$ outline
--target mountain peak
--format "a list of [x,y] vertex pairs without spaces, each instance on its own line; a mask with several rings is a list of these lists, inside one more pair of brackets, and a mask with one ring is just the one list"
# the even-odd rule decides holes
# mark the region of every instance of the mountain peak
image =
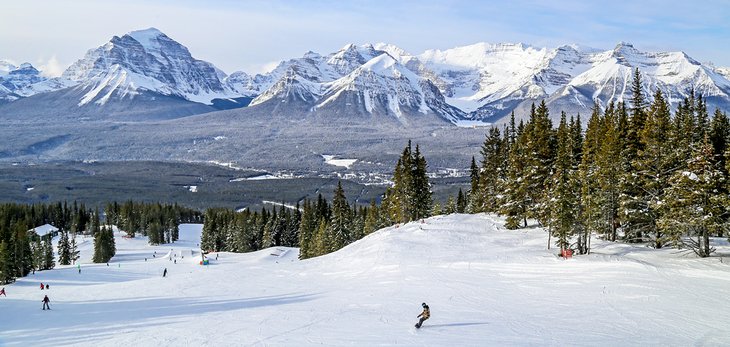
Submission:
[[159,45],[157,42],[159,38],[167,38],[167,36],[159,30],[155,28],[150,28],[146,29],[133,31],[126,35],[130,37],[137,41],[145,47],[154,47]]

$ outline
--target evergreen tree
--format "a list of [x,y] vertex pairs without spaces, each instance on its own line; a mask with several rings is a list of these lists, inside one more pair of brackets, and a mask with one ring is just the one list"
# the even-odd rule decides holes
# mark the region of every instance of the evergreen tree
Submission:
[[657,227],[657,222],[661,217],[661,210],[665,200],[664,192],[668,185],[668,180],[672,170],[672,165],[670,157],[671,149],[670,145],[667,141],[667,136],[670,132],[670,109],[659,89],[654,96],[654,100],[647,114],[646,123],[640,134],[641,149],[638,153],[634,166],[638,174],[637,186],[640,187],[641,193],[637,195],[636,199],[643,199],[640,203],[646,214],[643,233],[651,239],[653,247],[661,248],[666,241],[661,229]]
[[573,159],[573,150],[572,137],[567,123],[565,114],[563,112],[557,133],[557,138],[558,148],[554,172],[551,179],[549,204],[550,216],[548,224],[552,233],[556,238],[556,245],[560,247],[561,251],[570,248],[571,238],[575,232],[576,218],[578,213],[579,197],[580,188],[575,178]]
[[527,210],[528,202],[527,185],[523,183],[526,170],[527,154],[527,139],[528,135],[525,134],[522,123],[520,123],[515,141],[510,148],[506,173],[503,189],[499,213],[506,216],[506,221],[505,226],[509,229],[515,229],[519,228],[521,222],[525,227],[527,224]]
[[44,263],[43,268],[46,269],[53,269],[55,266],[55,261],[54,257],[53,246],[50,240],[44,240],[43,242],[44,258]]
[[474,157],[472,156],[470,168],[470,183],[471,181],[470,189],[468,193],[468,213],[476,213],[481,212],[481,206],[484,204],[481,202],[480,183],[480,171],[477,165]]
[[457,205],[456,210],[457,213],[464,213],[466,209],[467,205],[467,201],[461,189],[459,189],[456,202]]
[[380,223],[379,209],[374,200],[372,200],[367,210],[367,214],[364,221],[363,232],[364,235],[368,235],[382,227],[383,227]]
[[76,241],[76,234],[72,233],[70,242],[69,251],[69,257],[73,265],[79,258],[79,256],[80,252],[77,246]]
[[521,183],[526,194],[527,200],[526,218],[536,218],[542,225],[546,225],[547,220],[549,213],[546,202],[547,182],[550,176],[555,156],[555,140],[548,110],[544,99],[531,115],[530,121],[525,130],[526,141],[525,144],[527,154],[523,179]]
[[7,284],[13,282],[15,279],[15,274],[14,272],[11,252],[6,241],[0,241],[0,284]]
[[[676,171],[671,179],[671,185],[667,190],[667,210],[663,215],[660,223],[674,244],[687,246],[701,257],[708,257],[715,250],[710,244],[710,234],[721,228],[727,228],[727,222],[722,216],[727,213],[723,196],[717,194],[719,186],[726,184],[726,178],[712,160],[713,148],[707,135],[701,147],[696,151],[688,164],[687,171],[681,170]],[[685,234],[689,238],[682,238]]]
[[492,127],[481,148],[482,162],[481,173],[479,177],[479,193],[476,201],[475,212],[496,212],[499,205],[499,197],[501,189],[502,179],[504,169],[504,146],[499,129],[495,127]]
[[68,265],[71,263],[70,244],[69,246],[68,236],[67,232],[61,230],[61,234],[58,245],[59,261],[61,265]]
[[326,232],[328,241],[327,252],[333,252],[345,246],[354,240],[352,240],[351,212],[345,196],[340,181],[334,193],[332,204],[332,216]]

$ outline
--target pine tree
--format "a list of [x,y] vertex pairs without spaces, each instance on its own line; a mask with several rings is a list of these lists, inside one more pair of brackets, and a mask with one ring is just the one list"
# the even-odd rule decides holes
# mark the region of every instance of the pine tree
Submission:
[[[726,178],[712,161],[713,147],[707,135],[701,147],[694,154],[687,167],[687,171],[681,170],[676,171],[670,180],[671,184],[666,193],[667,208],[660,221],[660,225],[667,233],[675,245],[683,245],[688,247],[700,257],[708,257],[715,250],[710,244],[710,234],[722,228],[727,228],[728,224],[723,215],[727,213],[724,197],[717,193],[719,186],[726,184]],[[683,234],[690,237],[682,238]]]
[[642,199],[641,204],[644,208],[646,215],[644,226],[644,234],[651,239],[653,247],[661,248],[666,241],[662,229],[657,227],[657,222],[661,217],[661,212],[665,197],[664,192],[668,185],[668,180],[672,170],[670,155],[671,151],[670,145],[667,141],[667,136],[670,132],[670,109],[659,89],[654,96],[654,100],[648,112],[645,125],[640,134],[641,149],[638,153],[634,166],[638,174],[637,185],[642,193],[637,195],[637,199]]
[[560,122],[557,133],[557,140],[558,148],[554,172],[551,179],[548,207],[550,214],[549,223],[548,224],[552,233],[556,238],[556,245],[560,247],[561,251],[570,248],[571,238],[574,234],[579,202],[579,186],[575,178],[573,160],[573,147],[571,133],[566,121],[565,113],[562,113]]
[[613,242],[617,240],[617,230],[620,222],[619,213],[621,198],[621,176],[622,169],[621,152],[624,146],[622,126],[626,125],[624,119],[625,112],[616,110],[613,105],[609,105],[602,120],[601,128],[600,145],[597,150],[595,162],[595,178],[598,183],[598,188],[593,195],[593,202],[598,208],[595,215],[597,232]]
[[0,241],[0,284],[5,284],[13,282],[15,279],[15,274],[13,270],[12,256],[9,248],[7,242],[3,241]]
[[480,180],[480,171],[477,165],[474,157],[472,156],[470,168],[470,183],[471,181],[470,189],[468,193],[468,213],[477,213],[482,211],[480,207],[482,204],[479,184]]
[[482,212],[496,212],[499,205],[499,197],[501,190],[502,178],[504,169],[504,153],[503,142],[498,128],[492,127],[482,146],[481,151],[482,158],[479,182],[479,191],[476,209],[475,211]]
[[527,209],[528,204],[527,185],[523,183],[526,170],[527,154],[527,136],[521,122],[516,134],[515,141],[510,148],[506,172],[500,204],[499,213],[506,216],[506,221],[505,226],[509,229],[516,229],[520,227],[520,223],[524,223],[523,226],[527,226]]
[[467,202],[462,190],[460,189],[459,189],[456,201],[456,206],[457,204],[456,211],[458,213],[464,213],[466,209],[467,205]]
[[351,213],[349,204],[348,204],[341,185],[341,182],[338,182],[338,186],[335,190],[332,205],[332,216],[326,232],[328,236],[329,243],[327,248],[327,252],[332,252],[338,250],[353,241],[352,236]]
[[68,235],[66,231],[61,231],[61,235],[59,240],[58,247],[59,261],[61,265],[69,265],[71,262],[71,257],[69,244]]
[[420,151],[419,145],[416,145],[416,150],[413,156],[412,160],[415,164],[413,168],[412,193],[413,191],[414,197],[413,210],[411,214],[411,220],[417,220],[429,217],[433,202],[431,188],[428,178],[427,169],[427,163],[425,158]]
[[76,243],[76,234],[72,233],[70,242],[69,251],[70,261],[71,259],[72,264],[76,264],[75,263],[79,258],[80,251],[79,250]]
[[363,232],[364,235],[368,235],[382,227],[379,223],[380,219],[379,213],[379,209],[374,200],[372,200],[367,210],[367,214],[364,221]]
[[43,240],[44,258],[44,264],[43,268],[46,269],[53,269],[55,266],[55,262],[53,248],[51,241],[47,240]]
[[526,218],[536,218],[542,225],[546,224],[549,213],[546,202],[547,190],[546,185],[550,175],[555,157],[555,139],[547,107],[544,99],[531,115],[530,121],[525,129],[526,143],[526,160],[523,180],[522,182],[527,199],[527,203]]

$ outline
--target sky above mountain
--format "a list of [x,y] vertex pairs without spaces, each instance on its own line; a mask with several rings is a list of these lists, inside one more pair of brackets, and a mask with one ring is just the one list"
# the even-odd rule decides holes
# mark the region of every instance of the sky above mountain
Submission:
[[719,66],[730,66],[730,21],[730,7],[722,0],[705,0],[700,7],[693,2],[665,0],[629,1],[592,1],[574,0],[552,1],[525,0],[505,1],[476,1],[456,0],[444,1],[410,0],[337,1],[333,0],[287,1],[280,0],[244,1],[222,0],[213,1],[173,0],[148,1],[134,0],[120,2],[85,0],[1,0],[0,6],[0,58],[13,59],[16,63],[31,62],[47,75],[56,76],[88,50],[133,30],[155,27],[189,48],[195,58],[209,61],[229,73],[238,70],[262,72],[274,67],[279,60],[300,56],[310,50],[325,53],[335,51],[348,43],[389,42],[415,54],[431,48],[445,49],[477,42],[520,42],[549,47],[573,43],[610,50],[618,41],[630,41],[640,50],[657,51],[681,50],[700,61],[710,61]]

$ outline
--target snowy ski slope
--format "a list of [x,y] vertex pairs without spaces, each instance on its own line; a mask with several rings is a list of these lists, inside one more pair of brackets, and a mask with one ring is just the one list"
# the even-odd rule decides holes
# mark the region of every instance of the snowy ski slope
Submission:
[[[198,266],[200,225],[181,225],[181,240],[172,245],[148,246],[144,238],[126,239],[117,234],[117,255],[107,264],[89,264],[93,242],[82,243],[82,274],[73,266],[62,266],[30,276],[5,287],[9,297],[0,297],[0,346],[320,346],[485,346],[496,345],[625,346],[715,346],[730,345],[730,259],[700,259],[670,249],[662,250],[593,240],[593,254],[562,261],[546,249],[546,233],[540,229],[506,231],[500,218],[488,215],[450,215],[383,229],[335,253],[304,261],[297,260],[298,250],[278,247],[247,254],[220,253],[217,261],[212,253],[209,267]],[[430,305],[432,316],[419,331],[414,328],[422,301]],[[52,311],[41,311],[41,300],[48,293]],[[722,241],[717,253],[730,254],[728,243]],[[39,282],[50,283],[50,290],[39,291]],[[168,277],[162,278],[163,268],[168,268]]]

